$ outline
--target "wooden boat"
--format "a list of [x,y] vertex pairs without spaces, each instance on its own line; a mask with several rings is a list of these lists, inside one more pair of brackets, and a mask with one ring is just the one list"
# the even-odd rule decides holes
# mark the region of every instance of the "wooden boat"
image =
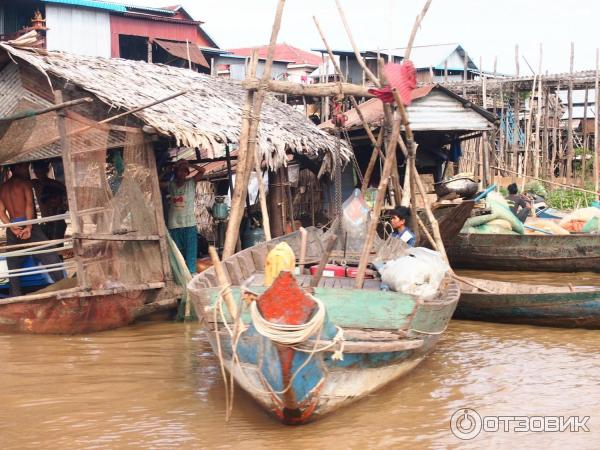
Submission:
[[453,239],[445,241],[446,251],[452,267],[456,269],[510,270],[563,272],[580,272],[585,271],[600,272],[600,235],[588,234],[554,235],[516,235],[468,234],[460,233]]
[[[234,351],[230,334],[226,332],[223,319],[213,310],[221,291],[214,268],[197,275],[188,286],[196,313],[208,324],[207,334],[217,356],[220,348],[224,365],[238,384],[267,411],[285,424],[301,424],[314,420],[367,395],[409,372],[425,358],[446,328],[453,313],[459,296],[458,284],[447,278],[439,296],[431,300],[424,300],[408,295],[380,290],[380,282],[374,279],[366,280],[363,290],[353,289],[353,278],[322,278],[315,289],[309,289],[310,277],[304,274],[295,275],[283,271],[269,289],[262,286],[262,272],[268,252],[279,242],[287,242],[298,255],[300,246],[299,232],[245,250],[223,261],[222,265],[230,282],[234,299],[239,302],[242,291],[251,291],[256,297],[255,306],[265,321],[299,326],[313,320],[319,310],[318,298],[327,312],[321,330],[299,345],[284,346],[259,333],[252,311],[243,310],[241,317],[248,328],[241,334]],[[318,260],[324,252],[323,237],[320,231],[310,228],[308,242],[308,259]],[[343,359],[336,359],[336,352],[343,352]],[[343,345],[339,338],[343,329]]]
[[[583,287],[535,285],[486,280],[462,277],[471,284],[461,283],[461,297],[453,318],[460,319],[560,327],[581,328],[600,328],[600,287]],[[492,292],[486,292],[473,286],[479,286]]]
[[148,317],[158,312],[171,310],[176,308],[180,292],[178,288],[165,289],[165,283],[156,283],[137,287],[133,286],[123,289],[108,289],[87,293],[77,288],[65,289],[54,292],[44,292],[0,300],[0,332],[43,334],[79,334],[114,329],[131,324],[135,320]]

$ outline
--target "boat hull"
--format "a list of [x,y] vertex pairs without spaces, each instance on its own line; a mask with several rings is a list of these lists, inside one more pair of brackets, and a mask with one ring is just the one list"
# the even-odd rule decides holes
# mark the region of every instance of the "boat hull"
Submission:
[[[300,425],[317,420],[340,408],[351,404],[380,389],[391,382],[401,378],[413,370],[426,356],[433,347],[438,338],[432,338],[424,348],[401,352],[387,352],[375,354],[360,354],[344,355],[344,361],[336,361],[331,358],[331,354],[319,354],[313,357],[307,368],[292,384],[288,397],[303,398],[291,409],[285,400],[285,396],[273,393],[259,365],[247,362],[232,364],[230,356],[225,358],[225,365],[239,386],[251,396],[265,411],[278,420],[287,425]],[[214,333],[209,333],[211,345],[217,351]],[[307,384],[314,387],[305,393]],[[239,356],[244,359],[243,351]]]
[[157,300],[157,291],[149,290],[139,290],[108,295],[91,296],[83,297],[76,296],[59,299],[55,296],[41,299],[4,304],[0,305],[0,332],[11,333],[52,334],[61,334],[68,335],[88,333],[113,329],[131,324],[136,319],[155,312],[175,308],[177,303],[176,298]]
[[454,317],[455,319],[474,320],[493,322],[536,325],[543,326],[577,328],[600,329],[600,290],[594,290],[586,292],[540,293],[536,294],[495,294],[462,292]]
[[534,271],[567,272],[600,272],[600,235],[585,234],[557,236],[543,235],[502,235],[480,234],[460,234],[446,243],[446,250],[452,267],[456,269],[509,270]]

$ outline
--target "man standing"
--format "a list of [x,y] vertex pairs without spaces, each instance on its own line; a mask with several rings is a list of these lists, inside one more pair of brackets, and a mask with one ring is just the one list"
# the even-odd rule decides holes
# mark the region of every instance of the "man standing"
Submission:
[[[11,166],[12,177],[0,187],[0,219],[4,223],[16,223],[34,219],[33,191],[29,175],[29,165],[24,162]],[[7,229],[7,244],[11,245],[45,241],[47,238],[38,224],[21,226],[15,225]],[[42,253],[34,256],[41,264],[46,265],[62,263],[57,253]],[[8,270],[13,270],[21,268],[25,256],[7,257]],[[9,291],[11,296],[21,295],[20,277],[11,277]],[[50,277],[56,282],[64,278],[63,270],[49,271]]]
[[[33,187],[39,206],[41,217],[48,217],[65,213],[67,209],[66,206],[66,189],[64,185],[56,180],[52,179],[48,176],[50,165],[48,161],[36,161],[32,165],[36,179],[32,180]],[[49,240],[64,239],[66,228],[66,222],[62,220],[45,223],[41,225],[42,229]]]
[[408,207],[400,206],[391,211],[392,215],[391,220],[391,225],[394,230],[391,236],[398,238],[405,242],[405,243],[411,247],[414,247],[416,243],[416,238],[412,231],[406,226],[406,222],[410,216],[410,211]]
[[[204,172],[203,168],[198,166],[189,164],[187,160],[180,160],[174,166],[174,179],[166,183],[161,184],[167,189],[169,197],[168,221],[167,225],[171,236],[184,258],[191,274],[196,273],[196,264],[198,248],[197,241],[197,232],[195,212],[195,203],[196,183],[200,181]],[[188,180],[190,170],[190,166],[198,172]]]

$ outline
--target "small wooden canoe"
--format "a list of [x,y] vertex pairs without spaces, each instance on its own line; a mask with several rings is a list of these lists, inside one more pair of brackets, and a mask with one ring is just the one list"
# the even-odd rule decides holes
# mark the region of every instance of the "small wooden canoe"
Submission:
[[588,234],[552,235],[465,234],[461,233],[454,238],[444,242],[451,266],[456,269],[501,270],[540,271],[559,272],[600,272],[600,235]]
[[[600,287],[570,287],[513,283],[462,277],[470,284],[462,283],[460,300],[454,315],[455,319],[471,320],[559,327],[600,329]],[[478,286],[490,292],[486,292],[473,286]]]
[[[426,300],[399,293],[379,290],[379,280],[366,280],[364,289],[355,290],[353,278],[322,278],[318,286],[310,290],[310,275],[294,275],[283,271],[269,288],[262,287],[263,269],[267,254],[278,242],[286,241],[298,255],[301,241],[298,232],[286,236],[245,250],[225,260],[223,266],[231,283],[232,295],[242,306],[241,291],[247,289],[256,295],[255,304],[242,309],[241,318],[246,326],[235,347],[220,315],[215,315],[214,308],[221,291],[213,267],[196,276],[188,286],[196,313],[203,318],[211,345],[237,383],[267,411],[285,424],[303,424],[318,418],[367,395],[409,372],[423,360],[446,329],[459,297],[458,283],[448,278],[436,299]],[[319,309],[314,298],[319,300],[326,313],[321,330],[300,344],[288,347],[267,336],[257,325],[254,306],[264,319],[272,324],[301,325],[313,320]],[[307,259],[318,259],[323,252],[322,233],[312,227],[309,231]],[[336,352],[342,352],[343,359],[336,359]],[[344,331],[340,341],[340,329]]]

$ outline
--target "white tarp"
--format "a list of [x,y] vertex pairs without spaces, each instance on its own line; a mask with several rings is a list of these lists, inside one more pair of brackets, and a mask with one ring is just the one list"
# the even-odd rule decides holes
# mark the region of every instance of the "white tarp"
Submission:
[[86,56],[111,57],[111,44],[110,17],[108,11],[101,11],[46,4],[46,25],[49,29],[47,33],[47,49],[63,51]]

